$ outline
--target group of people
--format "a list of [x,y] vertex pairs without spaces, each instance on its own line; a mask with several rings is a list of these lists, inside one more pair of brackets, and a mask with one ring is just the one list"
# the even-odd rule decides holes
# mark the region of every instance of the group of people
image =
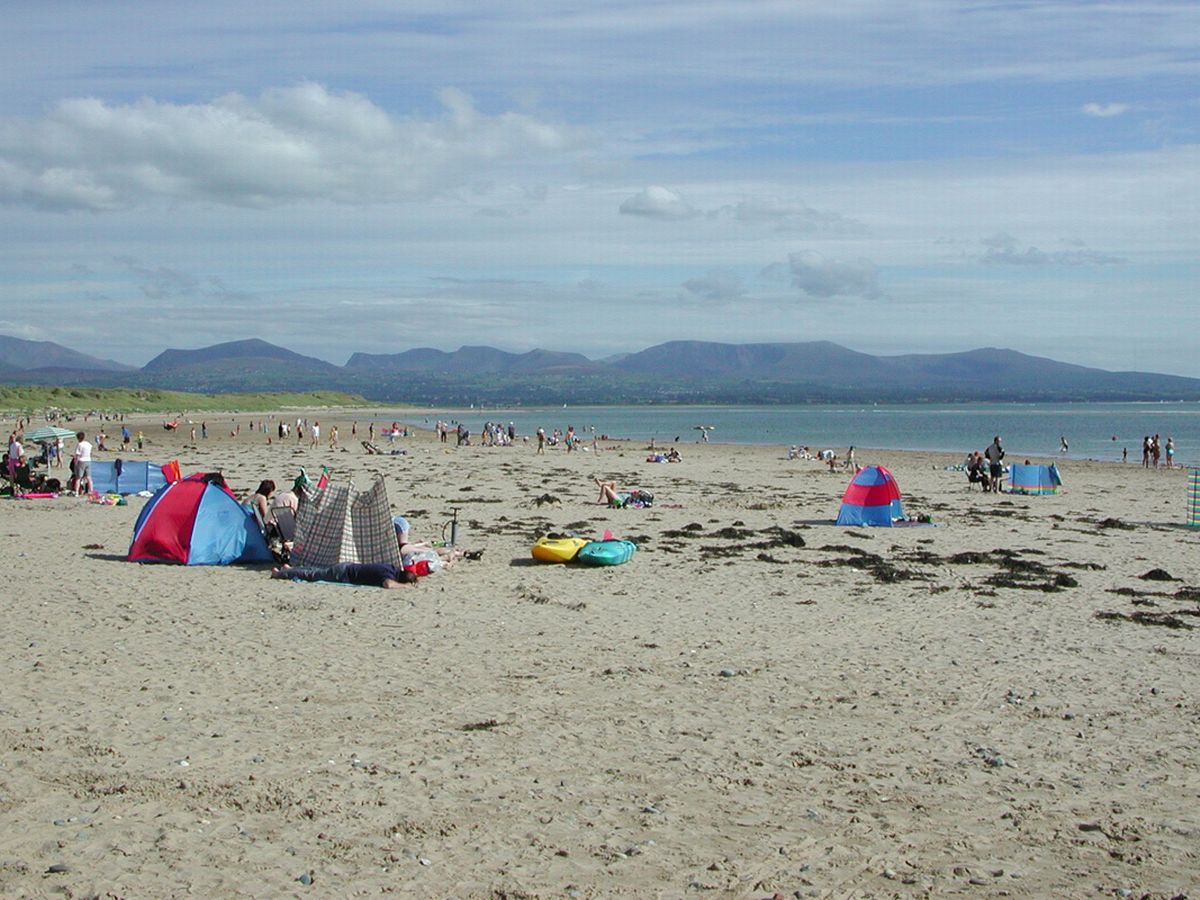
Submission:
[[857,473],[860,468],[856,461],[856,450],[854,445],[850,445],[844,457],[839,457],[837,453],[831,449],[821,450],[814,454],[808,446],[792,445],[788,448],[786,459],[790,461],[797,460],[816,460],[825,464],[830,472],[836,472],[840,470],[850,469]]
[[1003,460],[1005,455],[1000,436],[996,435],[985,451],[974,451],[966,458],[966,467],[969,483],[981,485],[984,492],[1002,492],[1004,472]]
[[1165,468],[1174,468],[1175,445],[1172,437],[1168,436],[1164,446],[1160,441],[1160,435],[1144,436],[1142,444],[1142,467],[1147,468],[1159,468],[1165,452]]
[[419,578],[447,568],[462,558],[481,559],[482,551],[465,551],[459,547],[437,546],[429,542],[413,540],[409,521],[401,516],[394,516],[393,522],[401,564],[383,563],[339,563],[329,566],[291,566],[289,561],[294,533],[284,523],[294,523],[301,507],[307,500],[306,490],[312,483],[302,469],[289,490],[277,493],[275,481],[266,478],[243,502],[256,516],[273,551],[282,564],[272,569],[272,578],[314,582],[318,581],[391,588],[415,584]]
[[[10,433],[7,451],[3,461],[4,472],[14,493],[18,491],[59,493],[62,488],[61,481],[45,473],[35,473],[23,441],[23,432],[19,430]],[[70,476],[67,489],[77,496],[84,496],[91,493],[93,487],[91,475],[93,444],[88,441],[84,432],[76,432],[76,446],[70,461]],[[61,467],[65,451],[62,438],[41,442],[41,455],[35,460],[46,466],[47,470]]]

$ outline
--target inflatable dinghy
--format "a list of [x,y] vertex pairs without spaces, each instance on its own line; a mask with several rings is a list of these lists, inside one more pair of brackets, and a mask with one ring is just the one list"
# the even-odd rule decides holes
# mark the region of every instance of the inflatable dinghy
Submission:
[[604,540],[589,542],[578,551],[575,558],[581,564],[593,566],[613,566],[622,564],[630,560],[634,554],[636,546],[633,542],[625,540]]
[[531,554],[533,558],[543,562],[556,563],[565,563],[574,559],[579,551],[590,542],[584,538],[568,537],[555,538],[547,537],[541,537],[532,547]]

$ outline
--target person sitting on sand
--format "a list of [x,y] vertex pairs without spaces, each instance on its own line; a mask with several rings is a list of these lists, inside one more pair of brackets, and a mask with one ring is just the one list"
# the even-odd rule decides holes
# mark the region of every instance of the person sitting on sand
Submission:
[[293,567],[285,565],[272,569],[271,575],[272,579],[287,579],[295,581],[318,582],[322,581],[335,583],[377,587],[392,589],[417,584],[417,576],[396,565],[383,563],[354,563],[346,562],[322,567]]
[[990,491],[990,478],[985,461],[981,452],[977,450],[968,455],[966,468],[969,484],[980,483],[984,492]]
[[269,500],[276,488],[274,481],[267,479],[260,482],[255,492],[246,500],[246,505],[258,513],[259,520],[265,525],[272,519]]
[[283,507],[289,508],[293,515],[298,514],[300,499],[300,493],[309,481],[305,475],[296,477],[292,489],[275,494],[270,500],[269,507],[272,518],[274,510]]
[[593,478],[599,490],[598,503],[605,504],[612,506],[617,506],[621,505],[621,499],[616,490],[616,481],[602,481],[598,478]]

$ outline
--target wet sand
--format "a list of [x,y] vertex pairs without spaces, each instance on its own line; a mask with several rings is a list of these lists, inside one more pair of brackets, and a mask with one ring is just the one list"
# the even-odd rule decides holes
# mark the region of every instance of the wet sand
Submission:
[[[367,456],[336,413],[345,452],[277,442],[212,415],[206,442],[143,420],[149,460],[179,459],[185,474],[218,468],[240,489],[327,466],[365,488],[377,473],[418,537],[438,538],[453,506],[459,508],[461,544],[485,555],[396,591],[270,580],[267,568],[144,566],[123,560],[142,499],[111,507],[76,500],[0,501],[6,574],[0,666],[0,893],[4,896],[182,896],[731,897],[1195,895],[1200,889],[1200,631],[1200,534],[1185,527],[1186,474],[1096,463],[1064,463],[1065,490],[1051,498],[972,493],[955,457],[858,449],[858,462],[886,464],[899,480],[908,514],[928,513],[939,527],[872,529],[833,526],[848,475],[770,449],[681,443],[682,464],[648,464],[642,445],[602,441],[602,453],[444,447],[426,432],[395,442],[407,456]],[[632,562],[609,570],[540,565],[528,559],[535,534],[552,531],[597,535],[607,528],[640,546]],[[651,509],[611,510],[596,504],[595,475],[656,495]]]

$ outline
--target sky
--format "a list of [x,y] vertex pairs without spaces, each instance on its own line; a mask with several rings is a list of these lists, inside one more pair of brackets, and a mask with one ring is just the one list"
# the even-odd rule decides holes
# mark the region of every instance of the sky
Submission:
[[257,337],[341,365],[351,353],[487,345],[519,353],[539,347],[602,358],[677,339],[736,342],[828,340],[870,354],[941,353],[996,346],[1098,368],[1200,375],[1200,3],[1184,2],[709,0],[503,0],[383,0],[175,3],[8,0],[0,16],[0,332],[141,365],[162,351]]

